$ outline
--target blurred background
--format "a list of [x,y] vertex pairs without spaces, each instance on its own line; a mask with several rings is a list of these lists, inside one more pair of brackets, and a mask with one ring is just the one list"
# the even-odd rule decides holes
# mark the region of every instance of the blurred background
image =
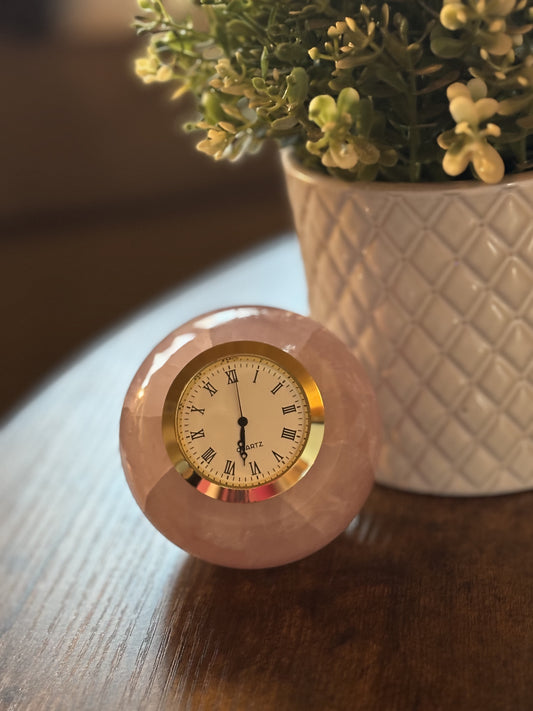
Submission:
[[[27,0],[2,4],[0,21],[0,233],[2,355],[4,372],[0,416],[21,402],[42,380],[103,332],[154,299],[227,258],[292,228],[277,151],[270,146],[257,156],[235,164],[216,163],[193,149],[197,137],[181,133],[179,128],[190,116],[190,107],[168,101],[172,90],[164,85],[144,85],[133,75],[133,58],[144,53],[144,42],[136,38],[130,24],[137,11],[135,0]],[[188,0],[173,0],[166,4],[177,14],[188,12]]]

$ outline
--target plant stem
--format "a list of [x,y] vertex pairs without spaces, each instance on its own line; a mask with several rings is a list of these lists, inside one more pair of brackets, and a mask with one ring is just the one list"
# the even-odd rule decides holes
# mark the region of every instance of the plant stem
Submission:
[[521,138],[523,139],[518,140],[515,144],[511,146],[516,156],[518,165],[525,165],[527,158],[527,141],[526,137]]
[[409,178],[410,182],[419,182],[421,167],[418,160],[418,151],[420,144],[420,132],[418,124],[417,88],[416,75],[411,62],[409,77],[410,90],[408,100],[410,120],[409,133]]

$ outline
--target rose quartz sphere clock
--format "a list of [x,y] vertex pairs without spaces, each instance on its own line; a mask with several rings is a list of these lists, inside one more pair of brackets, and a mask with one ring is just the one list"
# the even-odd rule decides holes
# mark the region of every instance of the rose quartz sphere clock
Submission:
[[338,338],[309,318],[280,309],[257,306],[243,306],[218,310],[198,317],[172,332],[151,352],[137,372],[126,395],[120,425],[120,448],[125,477],[140,508],[159,531],[187,552],[212,563],[239,568],[272,567],[300,559],[317,550],[341,533],[362,507],[372,487],[378,448],[379,422],[374,392],[358,361]]

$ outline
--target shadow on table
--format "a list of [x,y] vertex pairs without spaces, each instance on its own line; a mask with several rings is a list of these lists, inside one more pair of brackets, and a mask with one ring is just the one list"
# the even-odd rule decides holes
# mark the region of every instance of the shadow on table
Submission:
[[[444,708],[471,709],[521,708],[528,692],[512,659],[526,659],[533,640],[532,630],[524,634],[522,604],[531,596],[533,573],[522,575],[524,558],[533,560],[524,527],[533,499],[531,494],[480,500],[443,499],[404,494],[377,487],[363,511],[345,533],[321,551],[298,563],[263,571],[234,571],[190,559],[176,580],[168,616],[170,635],[166,658],[171,671],[173,700],[195,709],[326,710],[395,708],[412,709]],[[509,536],[509,520],[516,522],[515,533]],[[435,705],[437,699],[447,699],[444,706]]]

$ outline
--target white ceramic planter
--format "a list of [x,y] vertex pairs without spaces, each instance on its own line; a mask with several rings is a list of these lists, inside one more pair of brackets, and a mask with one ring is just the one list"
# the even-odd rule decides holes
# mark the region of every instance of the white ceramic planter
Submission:
[[306,272],[311,314],[350,345],[366,368],[377,391],[384,428],[384,444],[378,482],[418,492],[464,495],[503,493],[533,488],[533,176],[523,176],[493,187],[471,182],[430,185],[351,184],[303,170],[289,152],[284,152],[283,163]]

